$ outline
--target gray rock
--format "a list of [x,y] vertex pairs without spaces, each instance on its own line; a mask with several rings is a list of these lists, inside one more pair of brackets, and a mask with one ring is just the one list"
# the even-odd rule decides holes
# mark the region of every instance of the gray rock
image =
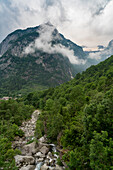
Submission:
[[46,158],[44,162],[48,165],[49,165],[49,160],[47,159]]
[[48,152],[47,157],[53,158],[51,157],[53,157],[51,152]]
[[49,167],[49,170],[55,170],[55,167]]
[[56,164],[55,170],[63,170],[63,167],[60,166]]
[[29,165],[25,167],[21,167],[20,170],[35,170],[35,166],[33,165]]
[[45,164],[43,166],[42,165],[40,170],[48,170],[49,167]]
[[51,159],[49,163],[51,167],[55,166],[55,160]]
[[40,157],[41,158],[45,158],[45,154],[43,154],[40,152],[39,152],[34,155],[34,156],[38,158]]
[[15,158],[15,162],[18,167],[20,167],[25,164],[28,165],[34,165],[35,164],[35,160],[32,156],[28,156],[16,155]]
[[49,150],[50,149],[45,146],[43,146],[40,150],[41,153],[43,154],[47,154]]
[[23,146],[22,151],[22,155],[26,155],[31,156],[33,152],[34,153],[36,151],[35,146],[35,142],[32,143],[27,145],[25,145]]
[[41,158],[37,159],[37,162],[43,162],[44,160],[44,158]]
[[38,149],[36,147],[33,151],[32,149],[32,154],[35,155],[38,151]]
[[38,142],[37,150],[40,151],[40,149],[44,146],[45,146],[49,148],[50,148],[50,145],[46,143],[44,143]]
[[38,141],[42,143],[46,142],[46,140],[44,136],[42,137],[38,140]]

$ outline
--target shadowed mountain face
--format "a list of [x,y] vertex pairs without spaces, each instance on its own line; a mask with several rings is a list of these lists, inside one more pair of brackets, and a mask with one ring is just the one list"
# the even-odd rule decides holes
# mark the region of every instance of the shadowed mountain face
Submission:
[[55,27],[49,23],[47,23],[33,28],[29,28],[25,30],[17,30],[7,36],[0,45],[0,94],[8,94],[10,90],[10,92],[18,91],[23,89],[27,89],[35,87],[49,87],[56,86],[69,80],[78,72],[83,70],[83,68],[81,69],[81,65],[84,65],[86,56],[81,47],[75,44],[69,40],[65,39],[63,35],[59,33]]

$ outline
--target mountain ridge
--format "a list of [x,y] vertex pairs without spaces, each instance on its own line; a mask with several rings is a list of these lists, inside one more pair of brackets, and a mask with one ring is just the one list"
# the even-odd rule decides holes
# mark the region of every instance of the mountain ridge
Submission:
[[[4,90],[7,95],[9,92],[20,91],[24,89],[41,86],[47,88],[52,86],[56,86],[65,82],[71,79],[74,75],[80,71],[82,62],[84,62],[86,56],[81,47],[68,40],[61,34],[58,31],[53,25],[49,25],[48,23],[38,26],[34,27],[23,30],[17,30],[8,35],[3,41],[0,45],[0,56],[1,54],[0,61],[0,93],[2,94]],[[75,68],[72,62],[77,63]]]

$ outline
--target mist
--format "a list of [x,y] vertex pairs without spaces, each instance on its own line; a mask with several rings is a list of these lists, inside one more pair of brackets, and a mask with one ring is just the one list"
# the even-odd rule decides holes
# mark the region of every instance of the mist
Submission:
[[74,51],[60,44],[54,44],[53,46],[52,41],[56,39],[59,40],[63,39],[62,38],[58,32],[57,32],[55,36],[54,35],[55,27],[53,25],[46,23],[48,24],[43,24],[41,25],[39,31],[38,29],[39,36],[34,42],[29,44],[29,46],[24,49],[24,53],[26,54],[33,53],[37,50],[41,50],[46,53],[51,54],[57,54],[57,53],[61,54],[65,57],[67,57],[72,64],[78,64],[76,65],[85,64],[86,61],[82,59],[80,59],[76,56],[74,55]]

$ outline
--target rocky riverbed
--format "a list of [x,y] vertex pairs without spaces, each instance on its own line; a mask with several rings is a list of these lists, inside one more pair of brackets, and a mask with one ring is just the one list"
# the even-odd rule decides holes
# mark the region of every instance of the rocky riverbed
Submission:
[[33,112],[32,117],[29,121],[27,121],[23,122],[21,127],[19,128],[22,129],[24,132],[24,137],[20,138],[21,137],[16,137],[12,144],[13,149],[17,148],[21,151],[21,155],[16,155],[15,158],[16,166],[17,166],[19,170],[61,170],[65,169],[65,168],[58,165],[57,162],[58,155],[56,153],[56,148],[54,144],[48,144],[47,141],[46,136],[44,136],[38,140],[38,142],[35,141],[34,135],[36,124],[36,122],[40,113],[40,112],[41,111],[37,110]]

